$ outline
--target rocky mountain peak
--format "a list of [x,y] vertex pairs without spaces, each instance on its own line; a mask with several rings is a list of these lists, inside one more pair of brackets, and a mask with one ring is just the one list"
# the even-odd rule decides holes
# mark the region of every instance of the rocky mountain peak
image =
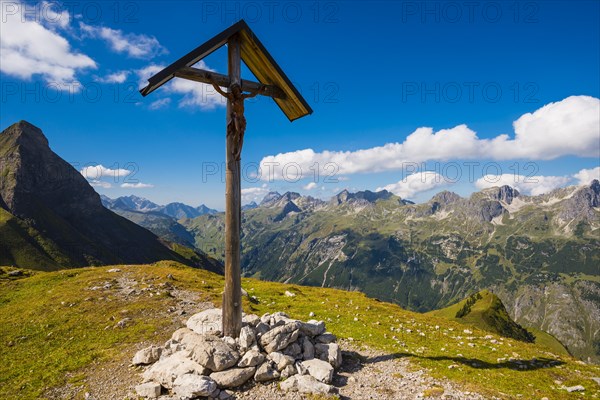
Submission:
[[347,202],[351,196],[351,193],[347,190],[345,189],[339,193],[332,198],[331,202],[337,205],[340,204]]
[[597,180],[593,180],[589,186],[583,186],[576,190],[572,197],[566,201],[562,211],[560,217],[564,219],[568,219],[575,218],[579,216],[584,216],[588,218],[593,218],[594,216],[593,208],[600,207],[600,182]]
[[301,197],[301,196],[299,193],[295,192],[287,192],[283,194],[279,200],[284,199],[287,201],[292,201],[297,199]]
[[520,194],[517,189],[511,188],[513,187],[506,185],[504,185],[495,189],[497,190],[495,193],[495,199],[498,200],[505,202],[507,204],[511,204],[514,198],[518,197]]
[[0,203],[8,212],[44,235],[45,239],[53,242],[62,253],[55,259],[62,263],[68,260],[68,267],[112,263],[131,262],[140,263],[157,261],[163,259],[184,260],[170,250],[150,232],[115,214],[104,207],[99,196],[81,173],[51,150],[47,140],[40,129],[25,121],[21,121],[0,132]]
[[260,204],[260,206],[268,206],[279,200],[281,198],[281,194],[275,191],[276,192],[269,192],[263,199]]
[[6,204],[9,211],[15,215],[26,217],[32,213],[39,212],[39,201],[51,207],[61,208],[65,210],[77,210],[81,209],[92,210],[102,207],[99,196],[80,173],[51,150],[47,139],[39,128],[25,121],[20,121],[0,133],[0,169],[4,172],[0,177],[0,196]]
[[457,194],[453,192],[444,190],[446,191],[439,192],[431,198],[430,202],[435,203],[437,203],[441,205],[446,205],[454,203],[462,198]]
[[2,142],[14,141],[15,144],[30,146],[34,145],[48,147],[49,143],[47,138],[43,133],[41,129],[26,121],[22,120],[5,129],[2,133]]

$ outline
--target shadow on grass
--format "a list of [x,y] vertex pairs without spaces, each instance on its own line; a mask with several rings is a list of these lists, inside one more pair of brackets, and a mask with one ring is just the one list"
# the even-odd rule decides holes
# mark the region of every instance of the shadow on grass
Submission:
[[[474,358],[443,356],[424,356],[407,353],[393,353],[372,357],[366,357],[354,351],[343,351],[343,363],[340,369],[334,378],[334,385],[339,388],[348,385],[348,377],[344,374],[352,374],[360,372],[366,364],[375,364],[395,359],[410,358],[429,360],[443,362],[449,362],[452,364],[460,364],[475,369],[485,369],[489,370],[500,369],[508,369],[520,372],[556,367],[565,364],[563,361],[550,358],[535,358],[527,360],[518,359],[509,360],[493,363]],[[341,400],[346,400],[346,397],[341,396]]]
[[546,368],[551,368],[565,364],[563,361],[550,358],[535,358],[527,360],[519,359],[515,359],[492,363],[474,358],[443,356],[423,356],[407,353],[394,353],[373,357],[365,357],[353,351],[345,351],[343,354],[344,364],[341,371],[350,372],[357,372],[366,364],[372,364],[387,361],[393,359],[408,358],[412,358],[436,361],[449,361],[453,363],[461,364],[476,369],[509,369],[519,371],[529,371]]

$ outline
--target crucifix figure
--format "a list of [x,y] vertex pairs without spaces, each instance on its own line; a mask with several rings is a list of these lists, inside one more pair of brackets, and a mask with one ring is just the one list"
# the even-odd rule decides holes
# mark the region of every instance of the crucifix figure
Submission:
[[231,105],[231,113],[228,119],[228,124],[226,130],[226,135],[233,138],[235,146],[232,150],[233,152],[233,159],[240,162],[244,136],[246,126],[246,120],[244,114],[244,100],[246,99],[255,97],[265,91],[265,87],[264,86],[250,93],[243,93],[241,86],[238,84],[234,84],[230,87],[228,92],[223,91],[217,83],[213,81],[211,83],[215,90],[229,101]]
[[[244,100],[259,95],[271,97],[291,122],[313,112],[299,92],[293,85],[245,22],[241,20],[201,45],[150,78],[148,86],[140,90],[144,97],[174,78],[180,78],[213,85],[216,91],[227,99],[226,142],[225,225],[225,258],[224,263],[225,283],[222,306],[222,335],[235,338],[239,336],[242,322],[241,273],[240,259],[241,195],[241,177],[240,168],[246,121],[244,114]],[[225,44],[228,48],[228,74],[224,75],[211,71],[196,68],[192,66]],[[259,82],[241,80],[241,61],[243,61]]]

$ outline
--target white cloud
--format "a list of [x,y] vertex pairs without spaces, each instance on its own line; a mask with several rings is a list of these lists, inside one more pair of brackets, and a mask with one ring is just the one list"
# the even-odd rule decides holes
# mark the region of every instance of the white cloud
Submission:
[[119,72],[112,73],[107,75],[103,77],[96,77],[96,81],[103,83],[124,83],[129,75],[129,71],[117,71]]
[[475,184],[478,189],[482,189],[507,185],[517,189],[522,193],[532,195],[538,195],[547,193],[559,187],[565,186],[571,179],[569,176],[527,176],[511,174],[503,174],[501,175],[486,175],[478,179]]
[[142,34],[125,33],[121,30],[104,27],[90,25],[80,22],[79,25],[82,31],[91,37],[105,40],[113,51],[117,53],[125,53],[130,57],[148,59],[163,54],[167,53],[167,51],[154,36],[150,36]]
[[[50,26],[54,25],[64,29],[67,28],[71,20],[71,17],[68,11],[64,10],[55,10],[55,8],[58,4],[55,2],[42,1],[36,5],[37,11],[36,11],[42,21],[46,24]],[[29,10],[29,5],[27,7]]]
[[246,204],[254,201],[255,202],[259,203],[264,197],[266,195],[271,191],[265,184],[260,187],[254,187],[241,189],[242,204]]
[[404,199],[411,198],[417,194],[423,192],[445,185],[448,183],[442,175],[432,171],[423,171],[409,175],[396,183],[377,188],[376,191],[387,190],[399,196]]
[[156,110],[165,107],[171,103],[171,99],[169,98],[161,98],[163,99],[159,99],[151,103],[148,107],[151,110]]
[[86,69],[96,68],[96,62],[86,55],[72,50],[69,41],[55,31],[56,27],[66,27],[70,19],[68,13],[55,11],[48,3],[43,3],[45,12],[26,12],[23,3],[2,1],[0,5],[2,9],[2,14],[0,42],[0,71],[9,75],[28,80],[34,75],[41,75],[46,82],[59,84],[59,88],[64,89],[78,88],[72,84],[77,81],[76,74]]
[[590,184],[592,180],[597,179],[595,180],[600,180],[600,166],[592,169],[582,169],[577,173],[572,176],[577,180],[579,185],[586,185]]
[[[424,127],[418,128],[401,143],[390,143],[376,147],[354,151],[330,151],[316,152],[312,149],[307,149],[267,156],[261,160],[262,180],[286,179],[286,166],[296,164],[304,174],[313,173],[315,162],[324,174],[334,168],[338,174],[346,175],[351,174],[403,169],[410,163],[415,164],[427,161],[440,161],[466,159],[492,159],[496,160],[525,159],[546,160],[568,155],[584,157],[600,157],[600,100],[589,96],[571,96],[561,101],[546,105],[532,113],[525,114],[514,122],[515,135],[513,139],[503,134],[490,139],[482,139],[472,130],[465,125],[459,125],[450,129],[445,129],[434,132],[432,128]],[[287,169],[296,172],[298,167]]]
[[88,183],[93,187],[99,187],[103,188],[108,189],[112,187],[112,184],[108,182],[96,180],[93,180]]
[[316,188],[317,187],[317,183],[313,182],[309,182],[308,184],[303,187],[306,190],[312,190]]
[[153,188],[154,186],[155,185],[138,182],[139,183],[124,183],[119,186],[122,188],[131,188],[135,189],[144,188]]
[[566,155],[574,155],[584,157],[600,157],[600,100],[589,96],[571,96],[561,101],[548,104],[532,113],[525,114],[513,123],[516,136],[514,141],[507,141],[506,144],[509,150],[516,152],[517,157],[537,159],[551,159]]
[[104,177],[115,178],[115,179],[129,175],[133,171],[126,169],[110,169],[100,164],[95,166],[87,166],[83,168],[80,172],[85,178],[89,180],[96,181]]
[[[211,85],[200,83],[179,78],[175,78],[167,84],[159,89],[167,93],[184,95],[179,102],[179,107],[197,107],[203,110],[211,110],[217,107],[226,105],[226,100],[218,93],[214,89]],[[136,72],[139,78],[140,87],[145,87],[149,78],[164,68],[162,65],[151,64],[137,71]],[[202,60],[196,64],[196,68],[212,71]]]

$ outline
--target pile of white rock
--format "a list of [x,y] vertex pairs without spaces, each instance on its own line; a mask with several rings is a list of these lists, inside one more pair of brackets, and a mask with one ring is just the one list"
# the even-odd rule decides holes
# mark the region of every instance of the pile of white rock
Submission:
[[285,313],[266,314],[261,317],[254,315],[244,315],[240,336],[236,339],[221,336],[221,309],[212,308],[194,315],[187,321],[187,327],[175,331],[172,336],[162,347],[152,346],[139,351],[133,358],[133,365],[150,365],[143,373],[144,384],[136,386],[137,395],[148,398],[163,398],[193,399],[201,397],[216,399],[225,399],[231,396],[229,389],[237,388],[252,382],[265,382],[279,380],[281,390],[305,393],[332,393],[336,390],[331,384],[335,368],[342,364],[342,355],[334,335],[326,331],[324,322],[313,320],[305,322],[289,318]]

